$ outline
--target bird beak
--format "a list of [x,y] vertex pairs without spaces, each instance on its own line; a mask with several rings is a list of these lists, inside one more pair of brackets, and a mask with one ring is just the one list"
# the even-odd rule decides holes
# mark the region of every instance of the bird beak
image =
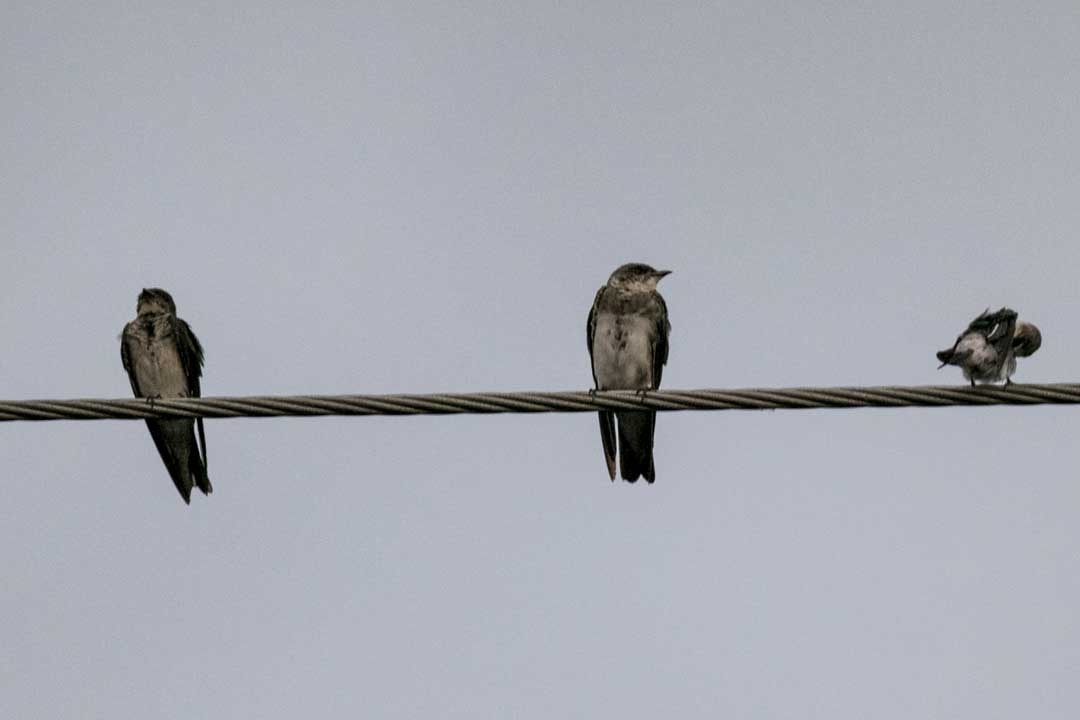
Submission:
[[667,270],[661,270],[655,272],[655,276],[658,280],[670,274],[673,271]]

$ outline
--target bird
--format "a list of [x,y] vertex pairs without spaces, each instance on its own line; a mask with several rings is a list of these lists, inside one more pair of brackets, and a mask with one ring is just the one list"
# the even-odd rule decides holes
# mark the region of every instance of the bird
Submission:
[[[587,347],[590,354],[595,390],[636,390],[642,393],[660,388],[663,367],[668,361],[670,325],[666,302],[657,291],[657,283],[671,272],[640,263],[628,263],[617,268],[596,294],[587,322]],[[603,450],[610,479],[615,481],[617,449],[622,479],[632,483],[643,477],[650,484],[655,481],[654,450],[655,411],[610,411],[600,410],[599,420]]]
[[[121,336],[121,359],[130,381],[135,397],[148,399],[200,397],[200,381],[204,357],[203,348],[188,324],[177,316],[175,302],[168,292],[159,288],[143,288],[138,297],[136,318],[124,326]],[[172,480],[185,503],[190,504],[192,488],[196,486],[207,496],[213,491],[207,472],[206,444],[202,418],[182,418],[178,419],[147,419],[146,423],[157,450]],[[196,426],[198,431],[198,443],[195,434]]]
[[1016,357],[1028,357],[1041,347],[1041,333],[1035,325],[1018,320],[1018,314],[1012,309],[1004,308],[992,313],[987,309],[972,321],[964,332],[960,334],[952,347],[938,352],[936,356],[941,363],[939,369],[947,365],[960,366],[964,376],[974,388],[976,382],[984,384],[1002,382],[1008,386],[1016,369]]

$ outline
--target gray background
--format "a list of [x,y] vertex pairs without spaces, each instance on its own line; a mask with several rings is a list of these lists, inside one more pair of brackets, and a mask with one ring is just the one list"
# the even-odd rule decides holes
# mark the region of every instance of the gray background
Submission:
[[[591,384],[583,324],[595,291],[617,264],[636,259],[675,271],[661,286],[674,323],[666,388],[963,382],[955,369],[937,372],[934,356],[982,308],[1009,304],[1043,329],[1044,348],[1018,370],[1019,383],[1079,380],[1080,5],[1060,3],[719,4],[403,4],[4,3],[0,12],[0,323],[0,398],[128,396],[117,338],[142,286],[167,287],[206,347],[205,394],[583,389]],[[608,483],[594,416],[234,420],[207,423],[213,496],[181,503],[141,422],[14,424],[0,426],[0,715],[7,717],[566,717],[1075,718],[1080,706],[1077,408],[1019,408],[666,414],[658,418],[656,486]]]

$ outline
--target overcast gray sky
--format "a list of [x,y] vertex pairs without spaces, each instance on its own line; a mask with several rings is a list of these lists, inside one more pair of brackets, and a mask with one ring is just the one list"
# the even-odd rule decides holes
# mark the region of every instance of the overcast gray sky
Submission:
[[[661,285],[674,325],[666,388],[963,382],[955,368],[938,372],[933,356],[982,308],[1009,305],[1043,329],[1043,350],[1020,364],[1017,382],[1077,381],[1080,247],[1080,4],[1052,3],[428,3],[35,3],[0,4],[0,315],[4,336],[0,398],[128,396],[117,337],[143,286],[167,287],[206,348],[205,395],[583,389],[592,383],[583,329],[593,295],[615,266],[632,259],[675,271]],[[0,428],[4,497],[0,513],[0,715],[7,717],[434,717],[1075,718],[1080,710],[1080,451],[1075,407],[663,414],[657,419],[656,485],[609,483],[593,415],[208,421],[211,497],[181,503],[142,422],[5,423]]]

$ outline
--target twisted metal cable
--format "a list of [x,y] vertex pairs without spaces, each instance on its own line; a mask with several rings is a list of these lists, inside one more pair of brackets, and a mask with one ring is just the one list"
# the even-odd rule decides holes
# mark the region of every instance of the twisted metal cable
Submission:
[[141,399],[100,399],[0,401],[0,421],[88,420],[207,417],[212,418],[351,415],[423,415],[564,412],[587,412],[601,410],[754,410],[880,407],[921,407],[1064,404],[1080,404],[1080,384],[1060,383],[1000,386],[911,386],[648,391],[609,391],[592,393],[587,391],[433,394],[218,397],[149,400]]

